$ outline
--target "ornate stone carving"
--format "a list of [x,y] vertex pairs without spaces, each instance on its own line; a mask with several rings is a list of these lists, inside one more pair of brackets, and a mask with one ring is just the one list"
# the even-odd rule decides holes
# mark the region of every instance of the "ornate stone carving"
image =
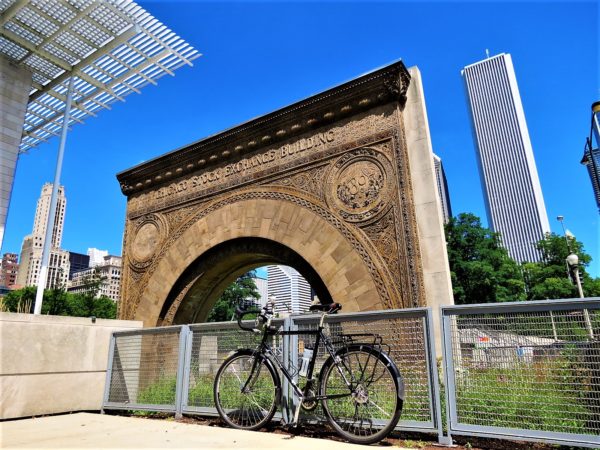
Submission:
[[327,205],[337,212],[341,217],[350,222],[362,222],[372,219],[384,211],[389,203],[393,180],[393,170],[390,162],[381,152],[368,148],[362,148],[345,154],[335,162],[328,176],[328,188],[326,192]]
[[129,249],[130,262],[133,267],[137,269],[142,269],[148,266],[151,262],[160,244],[168,234],[168,226],[167,222],[163,216],[158,214],[150,214],[143,217],[138,220],[132,234],[133,235]]
[[[213,229],[230,227],[226,215],[219,216],[218,210],[239,202],[267,199],[309,210],[335,228],[351,247],[353,255],[370,275],[377,293],[373,304],[378,301],[388,307],[408,307],[424,305],[423,280],[407,152],[402,127],[402,99],[408,85],[408,74],[385,70],[383,74],[368,75],[363,82],[336,89],[334,104],[329,101],[327,92],[284,112],[271,115],[191,146],[120,175],[123,189],[128,195],[126,254],[127,265],[124,269],[124,304],[120,310],[120,317],[133,318],[140,302],[147,301],[145,290],[166,256],[189,228],[210,215],[209,241]],[[173,295],[176,300],[163,318],[165,323],[171,323],[191,286],[184,283],[182,291]],[[151,299],[157,305],[166,299]]]

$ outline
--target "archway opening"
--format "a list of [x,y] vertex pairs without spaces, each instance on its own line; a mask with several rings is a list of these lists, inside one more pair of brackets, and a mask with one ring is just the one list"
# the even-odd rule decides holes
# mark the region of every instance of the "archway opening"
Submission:
[[292,249],[275,241],[262,238],[236,238],[219,244],[208,250],[189,265],[171,289],[161,311],[159,323],[165,325],[204,322],[217,300],[228,286],[241,276],[254,269],[270,265],[279,265],[292,267],[309,283],[315,294],[323,304],[332,302],[332,297],[320,276],[306,260]]

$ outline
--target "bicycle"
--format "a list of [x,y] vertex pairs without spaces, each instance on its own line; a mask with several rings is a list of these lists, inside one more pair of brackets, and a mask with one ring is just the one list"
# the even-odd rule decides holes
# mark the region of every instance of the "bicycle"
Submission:
[[[324,333],[326,317],[342,309],[340,304],[334,303],[326,305],[312,305],[309,310],[322,312],[317,330],[282,331],[271,325],[273,317],[273,305],[268,304],[260,310],[236,310],[238,326],[243,330],[263,334],[260,343],[256,349],[240,349],[227,358],[218,370],[214,384],[214,397],[217,410],[223,421],[234,428],[253,430],[259,429],[271,421],[281,401],[282,389],[280,373],[287,379],[299,401],[291,425],[298,426],[300,408],[311,412],[321,402],[324,413],[334,430],[345,439],[353,443],[372,444],[385,438],[395,427],[400,417],[404,399],[404,384],[398,368],[382,347],[382,337],[372,333],[341,335],[343,346],[336,350],[329,335]],[[294,379],[295,369],[285,365],[277,358],[275,350],[268,341],[270,336],[311,335],[315,337],[314,348],[305,347],[298,373],[304,376],[306,381],[302,389]],[[313,376],[319,348],[323,344],[329,356],[322,366],[317,379]],[[244,326],[241,319],[249,314],[258,314],[253,327]],[[370,336],[373,340],[368,343],[356,342],[356,338]]]

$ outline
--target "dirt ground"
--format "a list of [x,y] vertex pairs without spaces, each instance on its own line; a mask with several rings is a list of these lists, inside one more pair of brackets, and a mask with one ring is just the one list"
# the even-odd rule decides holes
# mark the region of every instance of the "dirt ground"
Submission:
[[[566,450],[570,447],[559,446],[540,443],[508,441],[506,440],[469,437],[453,436],[455,446],[451,448],[458,450],[502,450],[506,449],[515,450]],[[437,445],[437,436],[420,433],[393,433],[391,436],[371,447],[399,447],[429,450],[439,450],[444,447]],[[345,441],[326,425],[302,425],[296,429],[290,429],[282,427],[275,423],[273,423],[259,431],[281,434],[302,436],[339,441]],[[223,427],[225,426],[219,418],[210,418],[198,416],[186,416],[177,420],[184,423]],[[153,414],[144,417],[149,419],[174,420],[172,415]]]

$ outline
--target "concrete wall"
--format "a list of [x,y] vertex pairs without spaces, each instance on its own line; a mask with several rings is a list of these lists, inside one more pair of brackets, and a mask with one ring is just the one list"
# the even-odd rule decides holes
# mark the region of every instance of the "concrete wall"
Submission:
[[12,189],[14,174],[17,162],[19,147],[22,135],[22,131],[32,78],[31,73],[21,67],[15,65],[0,55],[0,249],[2,244],[7,213]]
[[113,331],[142,327],[142,322],[98,319],[95,324],[88,318],[82,318],[9,313],[0,313],[0,419],[4,419],[81,410],[100,410],[102,402],[107,365],[110,336]]
[[407,101],[403,115],[413,191],[423,270],[423,277],[427,303],[433,310],[433,318],[436,335],[436,350],[437,356],[441,356],[441,329],[439,317],[439,307],[454,304],[444,228],[443,214],[436,183],[434,161],[421,75],[417,67],[410,67],[409,71],[411,75],[411,81],[407,94]]

